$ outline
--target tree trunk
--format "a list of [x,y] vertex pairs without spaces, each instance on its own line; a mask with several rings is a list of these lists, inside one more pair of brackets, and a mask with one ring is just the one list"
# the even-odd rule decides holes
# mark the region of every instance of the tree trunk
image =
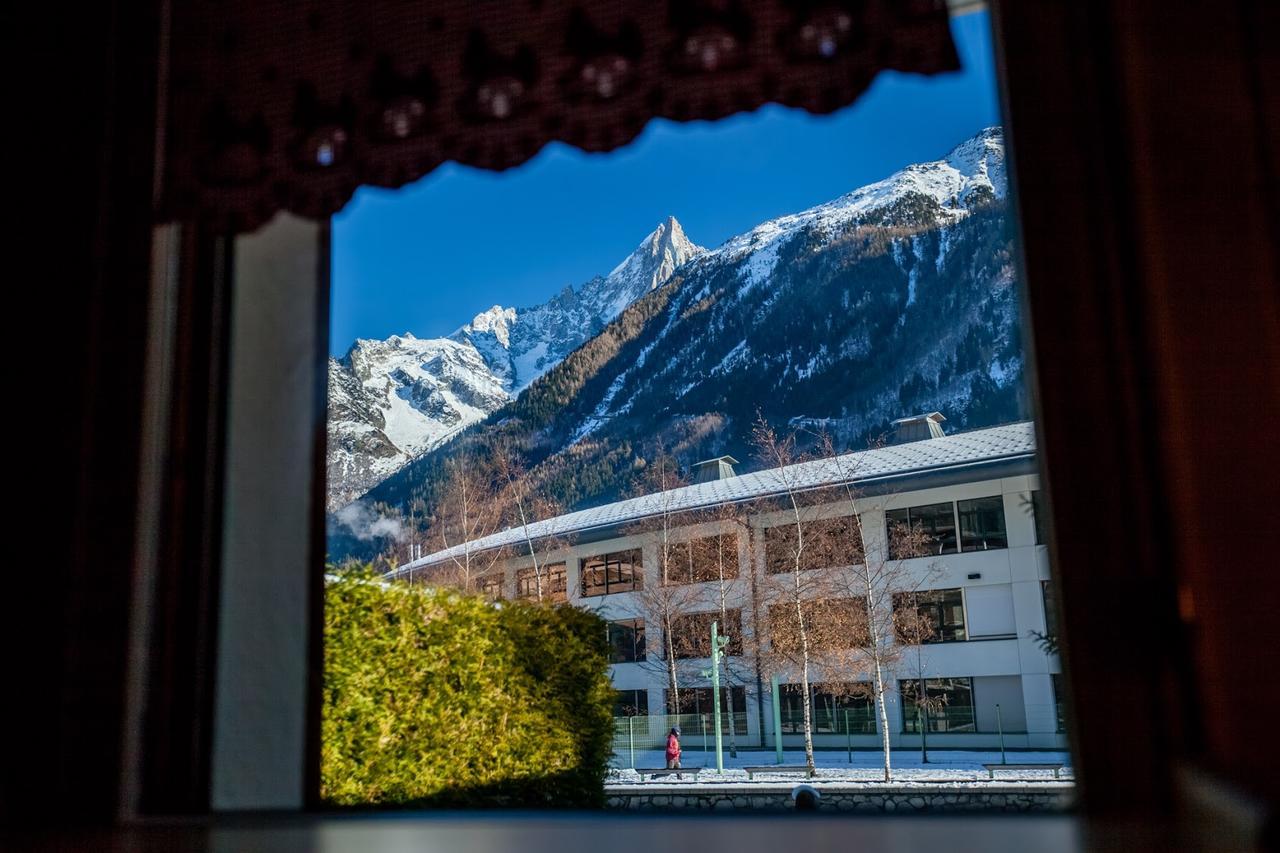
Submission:
[[875,582],[870,565],[870,558],[864,558],[862,577],[867,605],[867,617],[868,645],[873,665],[874,689],[878,700],[884,769],[884,781],[888,782],[891,778],[891,746],[885,697],[883,648],[876,618],[877,606]]
[[667,649],[667,653],[669,689],[669,703],[670,711],[676,715],[680,714],[680,705],[676,661],[674,653],[674,646],[672,638],[670,613],[664,615],[664,633]]
[[802,675],[802,683],[803,697],[802,702],[806,763],[810,771],[814,771],[816,768],[813,749],[811,703],[809,680],[809,659],[807,646],[805,642],[803,654]]
[[752,607],[752,626],[753,630],[752,647],[758,717],[758,725],[761,749],[766,746],[765,719],[765,706],[762,665],[760,645],[760,638],[761,626],[758,590],[754,561],[752,559],[750,573],[750,588]]
[[807,628],[804,619],[801,595],[801,584],[798,558],[796,562],[794,596],[801,644],[802,666],[802,710],[806,763],[811,772],[816,769],[813,752],[811,707],[810,700],[809,668],[810,660]]
[[891,778],[891,753],[889,727],[885,699],[885,692],[882,667],[877,655],[874,666],[875,682],[875,690],[877,694],[877,702],[879,710],[884,767],[884,781],[889,782]]

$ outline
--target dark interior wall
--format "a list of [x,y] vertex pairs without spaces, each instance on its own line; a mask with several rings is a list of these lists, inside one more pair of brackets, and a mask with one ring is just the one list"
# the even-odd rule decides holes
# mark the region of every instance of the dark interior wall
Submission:
[[[995,9],[1008,75],[1009,137],[1020,194],[1046,455],[1086,804],[1092,809],[1155,810],[1170,805],[1170,757],[1198,759],[1237,783],[1276,799],[1276,740],[1268,725],[1277,696],[1273,494],[1280,472],[1273,420],[1280,411],[1277,299],[1277,133],[1276,3],[1002,3]],[[123,708],[145,351],[161,2],[35,8],[15,26],[22,76],[15,114],[26,150],[16,169],[22,206],[16,245],[37,267],[13,287],[17,333],[12,367],[33,380],[25,398],[57,412],[12,450],[24,472],[14,487],[29,510],[15,526],[15,581],[2,600],[10,656],[5,767],[0,813],[6,820],[107,821],[116,816],[123,778]],[[208,749],[175,711],[172,732],[197,758]],[[198,470],[210,447],[196,443],[178,462]],[[196,595],[212,595],[212,578],[193,581]],[[184,567],[176,558],[164,567],[172,581]],[[164,697],[194,687],[159,685]],[[176,707],[202,707],[189,696]]]
[[158,2],[103,2],[74,7],[23,6],[10,30],[17,70],[10,83],[19,95],[4,123],[24,131],[9,138],[22,146],[9,196],[15,224],[9,245],[10,365],[20,387],[10,389],[16,433],[9,444],[19,474],[10,480],[19,505],[10,525],[12,582],[3,599],[13,665],[7,669],[5,771],[0,811],[7,819],[111,820],[121,783],[122,721],[138,458],[138,429],[143,399],[142,374],[147,315],[157,66]]
[[1277,796],[1274,739],[1258,715],[1280,703],[1274,612],[1278,581],[1274,571],[1275,489],[1280,458],[1274,423],[1280,412],[1280,267],[1277,263],[1277,29],[1274,3],[1000,2],[995,17],[1002,43],[1010,138],[1022,224],[1044,455],[1056,528],[1055,549],[1074,702],[1075,734],[1086,805],[1094,811],[1169,808],[1174,798],[1171,766],[1196,760],[1255,793]]

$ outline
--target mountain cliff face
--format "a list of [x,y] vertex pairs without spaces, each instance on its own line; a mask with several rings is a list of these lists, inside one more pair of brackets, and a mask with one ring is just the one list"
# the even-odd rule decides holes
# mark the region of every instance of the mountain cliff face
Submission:
[[420,339],[408,334],[383,340],[358,340],[341,359],[329,359],[328,508],[331,512],[349,503],[426,451],[445,443],[461,431],[508,403],[526,387],[616,317],[627,306],[665,281],[675,268],[704,250],[690,242],[675,218],[668,218],[607,276],[596,277],[578,289],[567,288],[542,305],[523,309],[492,307],[446,338]]
[[[883,432],[894,417],[937,409],[946,414],[950,430],[989,425],[1026,416],[1012,226],[1007,214],[1004,148],[1000,128],[991,128],[957,146],[942,160],[913,166],[816,208],[770,221],[678,265],[664,283],[627,305],[610,324],[524,388],[523,392],[448,445],[417,459],[371,491],[360,505],[393,512],[415,500],[429,512],[440,463],[450,453],[475,452],[480,459],[495,440],[516,443],[543,487],[572,508],[618,497],[658,440],[688,463],[726,452],[750,461],[749,432],[758,412],[777,426],[821,427],[852,448]],[[355,552],[353,533],[335,525],[330,555]]]

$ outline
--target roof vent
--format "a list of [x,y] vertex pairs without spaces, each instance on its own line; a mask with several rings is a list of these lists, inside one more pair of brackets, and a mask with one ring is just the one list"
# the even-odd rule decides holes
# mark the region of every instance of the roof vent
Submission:
[[739,462],[729,455],[725,455],[697,463],[693,466],[694,482],[699,483],[728,479],[737,476],[732,466]]
[[945,436],[940,422],[947,420],[941,413],[934,412],[901,418],[890,422],[894,429],[892,444],[900,444],[935,438],[939,438]]

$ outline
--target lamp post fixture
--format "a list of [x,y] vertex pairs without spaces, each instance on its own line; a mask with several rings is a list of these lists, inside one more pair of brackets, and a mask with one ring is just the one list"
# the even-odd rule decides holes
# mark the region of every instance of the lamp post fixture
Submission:
[[701,676],[710,678],[712,686],[713,718],[717,773],[723,773],[723,761],[719,678],[720,660],[730,638],[718,635],[718,623],[713,621],[711,625],[711,670],[703,670]]

